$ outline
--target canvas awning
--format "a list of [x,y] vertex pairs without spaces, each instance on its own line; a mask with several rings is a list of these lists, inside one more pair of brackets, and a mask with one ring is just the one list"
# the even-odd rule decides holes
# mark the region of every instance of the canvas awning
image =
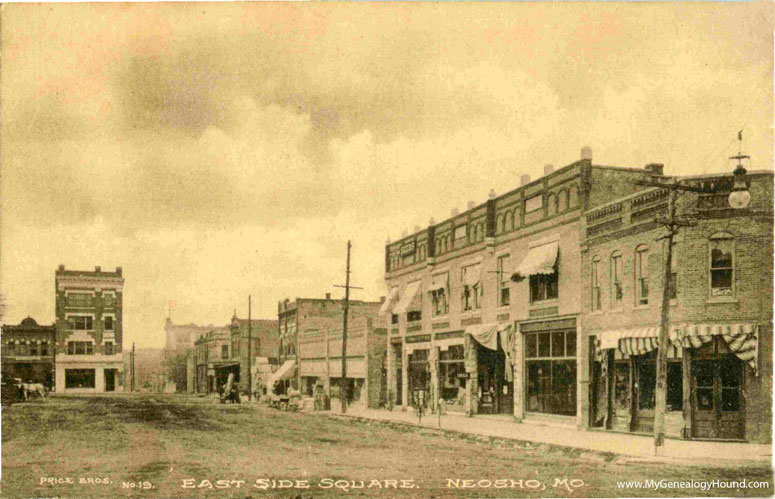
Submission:
[[442,274],[432,275],[432,282],[428,292],[431,292],[448,289],[448,273],[444,273]]
[[475,265],[465,268],[467,269],[463,277],[463,285],[468,286],[474,286],[481,281],[481,264]]
[[417,280],[408,284],[404,291],[404,293],[400,300],[393,310],[393,313],[399,314],[406,313],[408,308],[409,308],[418,292],[421,285],[421,281]]
[[268,379],[267,386],[271,389],[276,381],[292,378],[294,374],[295,360],[286,360],[278,370],[271,374]]
[[610,330],[598,334],[596,340],[597,350],[603,350],[617,348],[623,353],[631,355],[641,355],[653,351],[658,347],[659,326],[653,326],[651,327]]
[[758,324],[683,324],[670,327],[669,335],[670,341],[678,345],[689,348],[697,348],[711,341],[714,336],[722,336],[729,348],[739,359],[745,362],[758,374]]
[[517,269],[514,275],[518,275],[522,277],[539,274],[551,274],[555,272],[555,268],[558,252],[558,242],[551,243],[531,248]]
[[379,315],[384,315],[393,308],[396,303],[398,299],[399,294],[399,290],[396,286],[390,290],[390,292],[385,301],[382,305],[379,311]]
[[485,347],[492,350],[497,350],[498,348],[497,338],[499,333],[511,327],[510,323],[488,323],[468,326],[465,331],[466,335],[470,336],[480,344]]

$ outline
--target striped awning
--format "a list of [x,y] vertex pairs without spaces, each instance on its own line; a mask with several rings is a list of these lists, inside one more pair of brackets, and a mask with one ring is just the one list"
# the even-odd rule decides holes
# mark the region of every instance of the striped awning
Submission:
[[394,286],[390,291],[386,299],[383,303],[378,313],[381,316],[385,315],[389,311],[394,307],[398,300],[399,296],[399,288]]
[[610,330],[597,334],[596,343],[599,350],[617,348],[623,353],[631,355],[641,355],[652,351],[657,348],[658,344],[659,327],[654,326],[650,327]]
[[669,336],[671,342],[689,348],[697,348],[711,341],[714,336],[722,336],[729,348],[738,358],[745,362],[758,374],[758,340],[759,326],[755,324],[683,324],[670,327]]

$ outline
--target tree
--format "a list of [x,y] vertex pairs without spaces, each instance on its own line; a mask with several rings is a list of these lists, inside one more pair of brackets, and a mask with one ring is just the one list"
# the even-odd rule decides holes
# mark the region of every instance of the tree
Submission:
[[167,380],[175,382],[177,391],[186,391],[187,386],[187,353],[181,353],[164,359],[165,369]]

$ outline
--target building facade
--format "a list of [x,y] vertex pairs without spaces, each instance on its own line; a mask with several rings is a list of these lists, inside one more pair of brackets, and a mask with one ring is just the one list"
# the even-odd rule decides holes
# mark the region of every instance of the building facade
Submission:
[[55,380],[55,355],[56,327],[52,325],[39,325],[32,317],[27,317],[17,325],[2,325],[2,376],[20,379],[25,382],[41,383],[50,391],[54,390]]
[[[385,384],[383,380],[383,371],[386,347],[386,329],[375,327],[374,320],[369,317],[358,317],[348,324],[345,389],[349,404],[359,404],[365,407],[376,408],[385,402]],[[330,399],[340,399],[342,387],[342,327],[341,319],[337,327],[320,329],[312,327],[306,328],[299,333],[299,372],[301,379],[302,394],[311,397],[315,395],[315,388],[319,386]]]
[[[325,372],[332,373],[331,369],[341,369],[341,334],[343,323],[344,301],[331,299],[330,293],[323,299],[297,298],[292,302],[286,299],[278,304],[278,322],[280,345],[280,368],[271,382],[282,381],[304,393],[311,393],[315,384],[321,380],[326,387],[327,392],[331,393],[331,383],[324,380],[331,379],[331,375],[326,376]],[[377,333],[369,322],[358,322],[359,319],[376,319],[381,303],[356,300],[349,300],[349,324],[360,324],[361,330],[352,341],[348,332],[348,350],[362,352],[352,358],[354,364],[362,362],[362,366],[347,374],[353,389],[361,383],[365,384],[366,364],[365,356],[369,350],[368,343]],[[330,348],[328,358],[333,358],[337,333],[339,338],[339,368],[334,367],[335,362],[331,361],[330,370],[327,362],[320,363],[321,359],[327,358],[326,348]],[[302,342],[304,346],[304,356],[299,355]],[[334,381],[334,386],[338,387],[338,381]],[[378,382],[373,380],[372,385]]]
[[103,271],[97,266],[94,271],[67,270],[61,264],[55,274],[56,320],[56,372],[55,381],[57,393],[95,393],[123,391],[124,369],[122,351],[123,327],[123,292],[124,280],[120,266],[114,272]]
[[231,332],[229,326],[211,330],[195,341],[196,393],[209,393],[218,392],[219,387],[225,383],[229,373],[238,371],[239,363],[231,360]]
[[[248,386],[247,377],[252,367],[257,364],[257,358],[266,359],[269,364],[276,364],[279,352],[280,342],[278,332],[278,321],[262,319],[239,319],[235,312],[230,325],[231,342],[230,351],[231,360],[238,363],[238,368],[236,372],[236,378],[240,383],[240,392],[247,393],[249,388],[255,389],[258,380],[255,375],[251,380],[251,387]],[[248,360],[252,357],[252,363]]]
[[[690,217],[692,225],[681,227],[673,242],[671,271],[674,285],[669,289],[669,305],[666,435],[681,438],[744,440],[761,443],[771,443],[772,385],[773,173],[749,173],[751,204],[745,209],[731,210],[725,194],[681,194],[676,205],[676,214]],[[619,199],[587,212],[584,218],[586,225],[582,241],[582,302],[584,307],[579,377],[582,388],[580,409],[584,426],[615,431],[653,434],[658,337],[665,284],[665,228],[656,223],[653,215],[667,212],[668,190],[655,188]],[[699,186],[715,185],[721,193],[731,191],[732,175],[689,177],[682,181]]]
[[386,245],[385,276],[389,294],[381,310],[388,328],[387,363],[388,396],[399,406],[423,404],[432,408],[442,399],[447,410],[478,414],[511,414],[517,419],[560,421],[569,424],[580,424],[578,404],[581,388],[576,377],[580,354],[580,300],[582,212],[635,191],[637,181],[662,177],[661,165],[648,165],[643,169],[593,166],[589,148],[583,150],[581,160],[555,171],[547,166],[544,177],[532,182],[524,175],[520,187],[497,197],[493,191],[485,204],[470,203],[465,213],[454,210],[450,218]]

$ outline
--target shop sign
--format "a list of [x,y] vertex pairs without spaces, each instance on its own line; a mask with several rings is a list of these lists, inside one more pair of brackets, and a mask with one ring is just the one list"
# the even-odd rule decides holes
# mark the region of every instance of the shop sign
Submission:
[[401,245],[399,251],[400,256],[405,257],[414,254],[416,249],[416,245],[415,241],[410,241]]

